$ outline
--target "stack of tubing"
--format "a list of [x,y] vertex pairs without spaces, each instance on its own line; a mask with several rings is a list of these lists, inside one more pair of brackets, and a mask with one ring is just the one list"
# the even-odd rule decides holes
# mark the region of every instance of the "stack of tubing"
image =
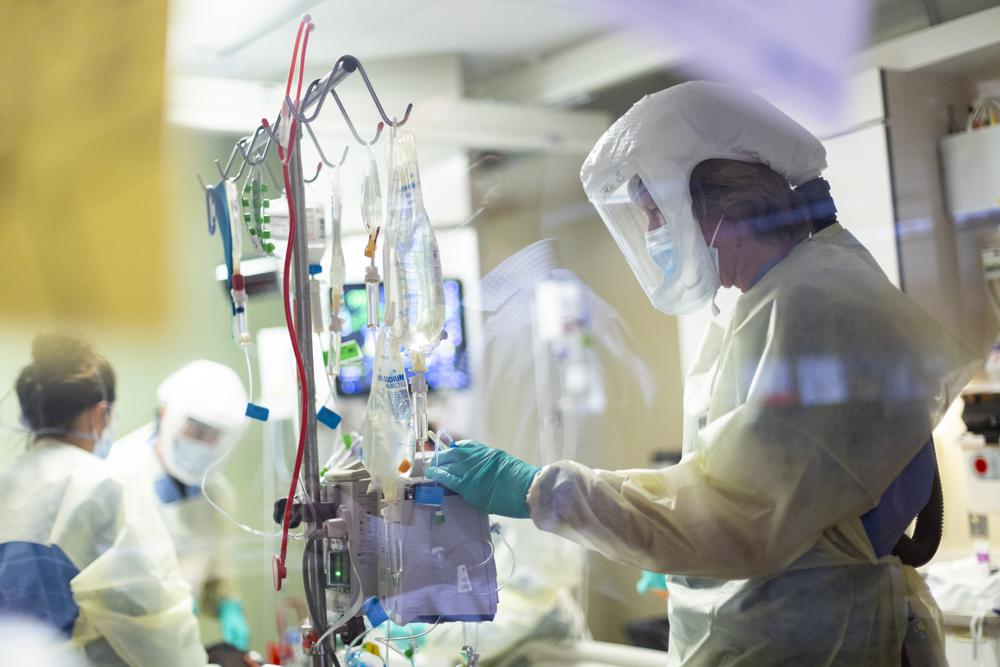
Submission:
[[[297,118],[288,112],[285,116],[290,123],[287,152],[278,141],[277,150],[281,162],[289,214],[289,228],[287,246],[284,261],[283,290],[283,301],[286,325],[294,354],[300,390],[301,408],[300,429],[294,465],[282,522],[280,554],[275,557],[275,589],[280,591],[282,582],[287,575],[286,561],[292,506],[300,474],[306,440],[311,398],[307,394],[307,381],[305,365],[296,335],[291,309],[290,286],[291,264],[297,226],[297,215],[289,170],[289,164],[297,142]],[[298,59],[298,79],[294,101],[296,110],[300,102],[305,56],[310,33],[314,26],[309,15],[304,15],[298,28],[286,84],[285,103],[290,96],[292,82],[296,69],[296,59]],[[265,117],[262,122],[267,127],[268,121]]]

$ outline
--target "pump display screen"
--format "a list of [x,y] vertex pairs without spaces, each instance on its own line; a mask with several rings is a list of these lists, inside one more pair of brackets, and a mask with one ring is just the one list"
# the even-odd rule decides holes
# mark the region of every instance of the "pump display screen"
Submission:
[[[456,279],[445,279],[443,283],[445,300],[445,320],[444,329],[448,335],[427,358],[426,380],[430,389],[463,389],[469,386],[469,363],[463,318],[462,301],[463,295],[461,282]],[[366,394],[370,390],[377,331],[368,329],[367,324],[365,287],[363,283],[345,284],[341,316],[345,323],[342,332],[342,339],[357,341],[364,353],[362,364],[343,365],[336,389],[342,395],[353,395]],[[380,287],[380,312],[384,312],[384,292]],[[409,367],[409,360],[404,353],[404,361]]]

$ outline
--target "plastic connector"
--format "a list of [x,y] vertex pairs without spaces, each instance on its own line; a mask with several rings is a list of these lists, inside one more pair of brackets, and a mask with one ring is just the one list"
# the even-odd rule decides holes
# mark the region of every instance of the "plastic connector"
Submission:
[[365,282],[367,309],[367,326],[372,329],[378,325],[379,305],[379,285],[381,281],[378,270],[375,266],[371,265],[366,267],[365,276]]
[[373,258],[376,251],[378,232],[370,235],[364,251],[365,257],[369,258]]

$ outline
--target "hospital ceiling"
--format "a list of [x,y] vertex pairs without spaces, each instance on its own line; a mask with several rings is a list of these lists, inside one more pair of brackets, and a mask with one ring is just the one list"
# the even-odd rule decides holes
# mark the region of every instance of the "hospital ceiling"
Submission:
[[[267,0],[175,0],[171,3],[170,62],[175,73],[269,80],[279,80],[285,58],[274,55],[287,53],[298,16],[309,12],[319,27],[310,44],[308,67],[318,72],[340,55],[349,52],[367,61],[442,53],[461,54],[470,85],[497,72],[530,65],[534,60],[609,32],[606,0],[394,0],[385,3],[362,0],[291,0],[280,4]],[[868,44],[874,44],[999,5],[1000,0],[874,0]]]

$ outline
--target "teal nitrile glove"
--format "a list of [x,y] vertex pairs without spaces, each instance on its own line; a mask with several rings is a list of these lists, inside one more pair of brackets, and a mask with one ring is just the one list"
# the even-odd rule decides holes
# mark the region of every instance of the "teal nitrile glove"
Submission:
[[241,603],[237,600],[231,599],[221,600],[218,607],[218,618],[220,623],[223,640],[241,650],[246,651],[249,646],[249,628],[246,622]]
[[667,590],[666,579],[666,575],[643,570],[641,576],[636,584],[636,589],[639,594],[644,594],[652,590]]
[[427,470],[428,477],[457,493],[472,506],[483,512],[514,518],[529,518],[530,514],[526,502],[526,497],[533,479],[540,472],[540,468],[526,463],[502,451],[474,441],[463,441],[437,455],[435,465]]
[[[407,625],[401,626],[389,621],[388,626],[388,637],[399,644],[406,643],[420,649],[426,642],[426,635],[422,634],[428,630],[430,626],[424,623],[411,623]],[[413,639],[407,639],[414,635],[422,635]]]

